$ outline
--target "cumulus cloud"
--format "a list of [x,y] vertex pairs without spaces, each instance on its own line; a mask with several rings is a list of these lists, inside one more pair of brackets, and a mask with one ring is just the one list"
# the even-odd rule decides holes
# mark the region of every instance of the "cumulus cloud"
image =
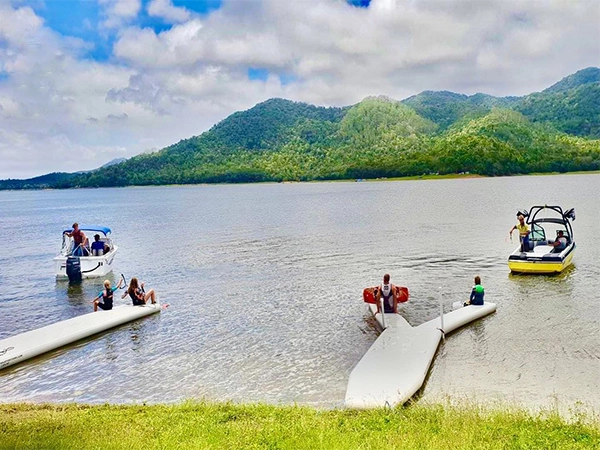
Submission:
[[148,4],[147,11],[150,16],[158,17],[169,23],[178,23],[187,21],[191,15],[187,9],[174,6],[171,0],[153,0]]
[[141,9],[141,0],[98,0],[99,3],[103,8],[105,19],[101,25],[109,29],[113,28],[117,28],[131,21],[137,17]]
[[[147,4],[147,14],[174,25],[161,32],[140,24],[141,0],[99,0],[102,7],[101,27],[117,36],[110,59],[101,63],[82,56],[92,43],[62,36],[49,29],[30,7],[0,4],[0,71],[9,75],[0,79],[0,177],[30,176],[54,170],[81,170],[96,167],[117,156],[130,156],[150,148],[160,148],[187,137],[199,134],[234,111],[244,109],[273,96],[323,105],[349,105],[369,95],[386,95],[399,100],[427,89],[499,95],[521,95],[540,90],[582,68],[600,64],[600,3],[595,0],[570,1],[458,0],[452,2],[432,0],[373,0],[368,8],[356,8],[341,0],[310,2],[224,0],[221,8],[203,16],[174,6],[171,0],[154,0]],[[265,80],[249,79],[249,69],[258,69],[268,74]]]

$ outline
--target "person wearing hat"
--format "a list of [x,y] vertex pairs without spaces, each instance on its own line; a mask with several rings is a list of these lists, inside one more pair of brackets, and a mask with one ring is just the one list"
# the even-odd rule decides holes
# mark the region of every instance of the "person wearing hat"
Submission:
[[92,254],[94,256],[101,256],[104,254],[105,250],[105,245],[103,241],[100,241],[100,235],[95,233],[94,237],[94,241],[91,246]]

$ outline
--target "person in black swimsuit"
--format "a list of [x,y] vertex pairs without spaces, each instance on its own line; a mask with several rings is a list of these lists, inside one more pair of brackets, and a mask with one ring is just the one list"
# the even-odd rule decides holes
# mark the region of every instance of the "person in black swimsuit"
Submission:
[[[111,310],[113,306],[113,294],[116,290],[120,288],[122,283],[123,279],[120,279],[118,285],[111,288],[111,284],[109,280],[104,280],[104,290],[93,300],[94,306],[94,311],[97,311],[99,308],[103,310]],[[99,300],[102,299],[102,301]]]
[[146,304],[148,300],[151,300],[152,305],[156,303],[156,295],[154,289],[151,289],[146,293],[144,289],[144,283],[138,283],[138,279],[135,277],[133,277],[130,282],[128,289],[122,296],[124,299],[128,294],[132,300],[133,306],[142,306]]

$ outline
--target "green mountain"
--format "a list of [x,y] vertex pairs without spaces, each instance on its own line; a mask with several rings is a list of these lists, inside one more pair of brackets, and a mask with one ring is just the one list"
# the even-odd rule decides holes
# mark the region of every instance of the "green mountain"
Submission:
[[370,97],[355,105],[341,108],[326,108],[280,99],[270,99],[248,110],[235,113],[202,134],[182,141],[154,153],[139,155],[126,161],[87,173],[62,174],[53,180],[27,180],[23,185],[0,183],[0,188],[79,187],[302,180],[385,177],[445,173],[468,172],[491,176],[524,173],[600,169],[600,140],[594,138],[600,137],[600,69],[591,68],[573,74],[544,91],[523,97],[494,97],[483,93],[470,96],[448,92],[427,91],[400,102],[384,97]]

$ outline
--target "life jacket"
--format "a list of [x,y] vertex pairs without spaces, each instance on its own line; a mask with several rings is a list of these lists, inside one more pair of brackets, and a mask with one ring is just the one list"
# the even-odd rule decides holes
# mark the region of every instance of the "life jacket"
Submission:
[[107,288],[109,289],[104,289],[102,293],[103,303],[106,304],[112,304],[113,302],[113,292],[112,288]]

